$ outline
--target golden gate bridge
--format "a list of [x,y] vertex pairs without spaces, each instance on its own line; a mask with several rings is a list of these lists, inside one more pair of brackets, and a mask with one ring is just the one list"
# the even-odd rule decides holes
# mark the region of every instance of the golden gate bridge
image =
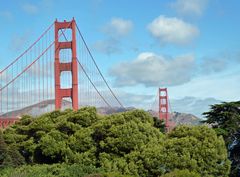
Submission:
[[[63,109],[63,101],[70,103],[73,110],[76,110],[83,106],[107,107],[114,110],[116,107],[125,108],[109,85],[99,68],[74,18],[70,21],[59,22],[57,20],[48,27],[33,44],[28,47],[25,51],[2,70],[0,72],[0,127],[4,128],[14,123],[22,116],[18,111],[22,109],[37,104],[39,104],[46,109],[41,113]],[[169,114],[167,88],[159,89],[158,98],[158,117],[165,122],[167,128],[169,128]],[[54,102],[49,106],[45,106],[49,102]]]

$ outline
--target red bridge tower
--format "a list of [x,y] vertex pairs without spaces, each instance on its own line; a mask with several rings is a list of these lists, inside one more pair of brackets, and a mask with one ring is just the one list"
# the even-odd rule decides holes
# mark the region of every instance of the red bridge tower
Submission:
[[[56,19],[55,24],[55,61],[54,65],[55,73],[55,109],[61,109],[62,103],[62,99],[66,97],[70,97],[72,101],[72,108],[75,110],[79,109],[78,108],[78,67],[77,63],[76,42],[76,23],[74,19],[73,20],[69,22],[63,21],[65,22],[58,22]],[[68,88],[64,89],[61,88],[60,78],[61,74],[64,71],[70,71],[72,75],[72,88]],[[60,63],[60,50],[62,50],[63,49],[71,49],[72,53],[72,61],[67,63]],[[59,30],[63,30],[67,29],[71,29],[72,31],[72,41],[60,42],[59,41]]]
[[165,122],[165,126],[167,131],[169,131],[169,114],[168,99],[168,95],[167,88],[159,88],[159,118],[160,120],[164,120]]

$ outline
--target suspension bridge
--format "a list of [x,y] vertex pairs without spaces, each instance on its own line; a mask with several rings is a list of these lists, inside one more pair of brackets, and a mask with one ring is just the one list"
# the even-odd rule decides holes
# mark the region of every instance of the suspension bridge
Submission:
[[[66,21],[60,22],[56,20],[28,48],[8,65],[4,69],[0,71],[0,127],[4,128],[14,123],[22,116],[20,110],[25,109],[29,109],[35,105],[42,106],[41,113],[38,109],[36,114],[40,114],[69,107],[76,110],[84,106],[107,107],[111,109],[120,108],[125,108],[111,88],[107,81],[100,70],[74,18],[70,21]],[[160,119],[164,120],[167,128],[170,126],[169,121],[169,117],[167,89],[159,89],[157,112]]]

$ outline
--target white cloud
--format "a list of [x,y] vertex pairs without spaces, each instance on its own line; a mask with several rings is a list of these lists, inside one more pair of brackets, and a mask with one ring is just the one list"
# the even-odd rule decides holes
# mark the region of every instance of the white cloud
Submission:
[[121,50],[121,40],[122,38],[127,36],[132,30],[133,26],[133,24],[130,20],[126,20],[121,18],[112,18],[110,22],[109,22],[102,28],[102,32],[105,33],[106,37],[105,39],[96,41],[93,45],[93,47],[96,51],[109,55],[116,53],[119,53]]
[[129,20],[127,20],[120,18],[112,18],[110,22],[108,23],[107,24],[103,29],[103,31],[107,34],[112,36],[113,37],[118,37],[116,38],[120,37],[125,36],[130,33],[133,27],[133,23]]
[[32,15],[37,13],[39,9],[38,8],[36,5],[28,3],[26,3],[22,5],[22,9],[27,13]]
[[170,4],[171,7],[176,10],[179,14],[184,15],[192,15],[201,16],[207,5],[209,0],[176,0],[176,2]]
[[142,84],[147,87],[170,86],[179,85],[190,81],[193,75],[195,65],[194,56],[192,55],[185,55],[174,58],[173,59],[151,53],[145,52],[147,53],[142,53],[135,59],[131,61],[127,62],[123,62],[115,66],[110,69],[110,75],[115,77],[115,86],[134,86],[140,84]]
[[96,41],[93,45],[93,47],[95,50],[104,54],[110,55],[114,53],[119,53],[121,50],[121,44],[120,42],[122,37],[124,37],[128,35],[131,31],[133,27],[133,25],[131,21],[120,18],[112,18],[110,22],[105,25],[102,29],[102,32],[105,33],[107,38],[105,39]]
[[180,45],[189,44],[193,39],[199,35],[199,31],[198,28],[191,24],[187,23],[182,20],[175,17],[169,18],[162,15],[152,21],[147,27],[151,34],[155,37],[163,44],[171,43],[174,44]]

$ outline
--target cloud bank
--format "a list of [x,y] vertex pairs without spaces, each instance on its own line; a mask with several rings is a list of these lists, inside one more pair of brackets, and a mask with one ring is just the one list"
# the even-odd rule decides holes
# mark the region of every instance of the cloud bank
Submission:
[[199,31],[198,28],[193,25],[189,23],[187,23],[182,20],[175,17],[166,17],[162,15],[152,21],[147,27],[147,28],[153,37],[157,38],[162,44],[170,44],[185,45],[190,43],[199,35]]
[[194,68],[195,64],[194,56],[190,54],[188,55],[179,56],[175,58],[168,58],[154,53],[146,52],[138,55],[138,57],[132,61],[122,62],[114,66],[110,69],[109,74],[115,78],[115,86],[121,87],[124,86],[133,86],[141,84],[147,87],[169,86],[173,86],[182,84],[190,81],[193,75]]
[[102,32],[105,34],[106,38],[101,40],[96,41],[93,45],[93,48],[97,51],[108,55],[116,53],[119,53],[121,50],[121,40],[122,38],[127,36],[131,32],[133,28],[133,24],[132,21],[120,18],[113,18],[102,28]]
[[174,9],[181,15],[190,15],[201,16],[206,8],[208,4],[209,0],[178,0],[173,3],[170,4],[170,6]]

